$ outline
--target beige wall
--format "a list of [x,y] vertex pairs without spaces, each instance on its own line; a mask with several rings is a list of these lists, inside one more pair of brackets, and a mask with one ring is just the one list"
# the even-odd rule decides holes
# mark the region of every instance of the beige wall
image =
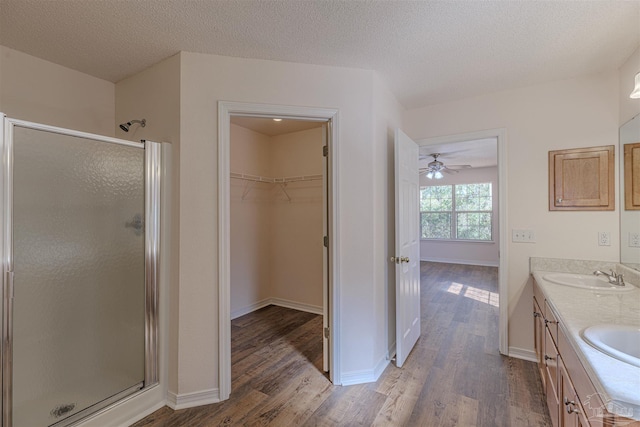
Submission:
[[[271,253],[270,260],[272,265],[271,278],[273,297],[307,306],[311,309],[321,309],[323,305],[323,229],[322,180],[288,183],[286,190],[290,197],[290,202],[276,185],[272,208],[270,235],[271,245]],[[323,139],[321,127],[308,130],[276,136],[272,138],[272,153],[271,174],[275,177],[286,177],[310,175],[322,175],[322,151]]]
[[[404,110],[379,75],[375,72],[373,80],[373,133],[374,143],[372,147],[373,163],[373,239],[372,254],[374,273],[373,291],[376,331],[384,331],[375,335],[374,351],[375,377],[385,367],[387,360],[395,353],[396,335],[395,265],[389,262],[389,258],[395,255],[395,188],[394,165],[394,134],[396,128],[402,128],[402,114]],[[362,167],[356,162],[350,162],[354,167],[362,171]]]
[[[273,184],[263,183],[251,183],[237,179],[230,179],[230,294],[231,314],[232,319],[251,311],[259,303],[272,296],[271,277],[271,261],[270,228],[271,224]],[[257,132],[232,124],[230,130],[230,172],[271,177],[271,138]],[[247,184],[251,186],[249,191],[245,194]]]
[[181,153],[180,190],[182,210],[180,221],[180,307],[179,321],[180,353],[178,359],[179,380],[178,391],[182,393],[214,389],[218,383],[218,361],[217,212],[217,101],[225,100],[272,104],[339,108],[338,146],[340,161],[338,165],[339,232],[340,240],[338,249],[341,260],[338,270],[341,307],[342,371],[356,374],[373,369],[375,356],[374,344],[382,332],[376,329],[380,314],[375,312],[373,287],[374,279],[374,262],[371,251],[374,240],[372,209],[374,168],[372,162],[372,71],[236,58],[182,52],[181,97]]
[[[119,138],[133,140],[145,139],[158,142],[170,142],[172,146],[171,172],[170,189],[170,205],[163,221],[169,216],[171,234],[162,236],[161,242],[164,259],[170,260],[166,276],[162,282],[164,288],[160,290],[161,313],[160,331],[162,366],[166,371],[160,376],[163,389],[173,391],[177,390],[178,376],[177,366],[179,342],[178,331],[178,313],[180,304],[178,280],[180,268],[180,254],[178,244],[181,205],[179,189],[180,149],[180,55],[175,55],[135,75],[118,82],[115,89],[116,109],[115,121],[111,123],[111,128]],[[143,128],[138,125],[132,126],[127,134],[118,128],[118,124],[134,119],[147,119],[147,125]]]
[[114,84],[23,53],[0,45],[0,111],[9,117],[49,125],[109,136],[114,136],[113,128],[115,105]]
[[628,59],[619,70],[619,102],[620,113],[619,124],[621,125],[640,113],[640,99],[630,99],[629,94],[633,91],[635,80],[635,75],[640,72],[640,46]]
[[[278,183],[253,183],[233,178],[230,181],[230,298],[232,319],[272,303],[318,313],[322,313],[323,301],[323,240],[322,180],[288,183],[285,188],[291,200],[288,199]],[[322,175],[322,155],[323,133],[321,128],[317,128],[270,137],[232,123],[230,131],[230,168],[231,172],[275,178],[316,175]],[[247,184],[252,185],[246,193]]]
[[[488,129],[507,128],[507,229],[534,229],[537,242],[533,244],[508,243],[502,250],[508,252],[508,280],[509,346],[516,349],[533,350],[532,324],[530,313],[531,291],[528,262],[530,256],[619,261],[618,229],[619,225],[618,212],[548,212],[548,150],[617,144],[619,109],[617,71],[609,73],[521,88],[408,111],[403,118],[407,133],[416,139],[464,133]],[[597,231],[610,231],[612,236],[611,246],[597,246]]]

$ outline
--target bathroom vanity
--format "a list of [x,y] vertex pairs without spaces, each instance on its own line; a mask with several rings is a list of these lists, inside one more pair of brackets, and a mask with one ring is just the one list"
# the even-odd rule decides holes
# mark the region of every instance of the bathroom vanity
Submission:
[[[634,278],[625,286],[610,285],[607,277],[595,276],[589,272],[591,266],[581,265],[578,274],[568,271],[546,271],[539,268],[550,268],[532,258],[533,290],[533,304],[535,351],[548,406],[554,427],[563,426],[590,426],[595,427],[640,426],[640,359],[632,355],[624,362],[625,352],[635,353],[634,339],[640,340],[640,289],[632,285],[637,284],[635,272],[620,265],[614,267]],[[611,345],[630,344],[619,353],[603,344],[598,339],[614,334],[623,329],[625,336]]]

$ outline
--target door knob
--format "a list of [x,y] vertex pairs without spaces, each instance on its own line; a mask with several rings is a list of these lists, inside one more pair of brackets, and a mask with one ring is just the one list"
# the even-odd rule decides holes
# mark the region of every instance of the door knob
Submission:
[[409,257],[401,257],[400,261],[402,262],[409,263],[410,260]]

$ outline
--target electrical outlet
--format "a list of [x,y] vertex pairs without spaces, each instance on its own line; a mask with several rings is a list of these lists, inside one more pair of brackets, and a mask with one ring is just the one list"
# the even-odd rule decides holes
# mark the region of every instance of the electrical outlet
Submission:
[[631,247],[640,247],[640,232],[630,232],[629,235],[629,241],[628,246]]
[[512,241],[520,243],[535,243],[535,234],[533,230],[523,229],[512,229]]
[[602,232],[598,232],[598,245],[601,246],[610,246],[610,232],[606,231],[600,231]]

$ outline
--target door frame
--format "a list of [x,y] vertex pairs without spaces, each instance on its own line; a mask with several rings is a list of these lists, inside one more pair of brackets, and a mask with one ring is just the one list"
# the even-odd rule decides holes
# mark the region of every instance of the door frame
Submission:
[[338,185],[338,169],[339,147],[338,141],[339,125],[339,111],[335,109],[223,101],[218,101],[218,192],[217,196],[218,208],[218,273],[219,291],[218,295],[219,311],[219,399],[224,400],[229,398],[231,390],[231,326],[230,303],[230,136],[231,116],[263,117],[273,118],[294,119],[309,121],[331,122],[327,134],[328,156],[327,186],[328,190],[328,245],[329,269],[328,273],[329,327],[329,379],[336,384],[340,377],[340,337],[339,322],[340,304],[339,272]]
[[508,256],[507,245],[508,241],[507,214],[507,149],[506,128],[498,128],[460,134],[420,139],[415,141],[420,147],[429,145],[462,142],[476,139],[497,138],[498,173],[499,221],[499,275],[498,279],[499,305],[499,352],[504,355],[509,355],[508,336]]

